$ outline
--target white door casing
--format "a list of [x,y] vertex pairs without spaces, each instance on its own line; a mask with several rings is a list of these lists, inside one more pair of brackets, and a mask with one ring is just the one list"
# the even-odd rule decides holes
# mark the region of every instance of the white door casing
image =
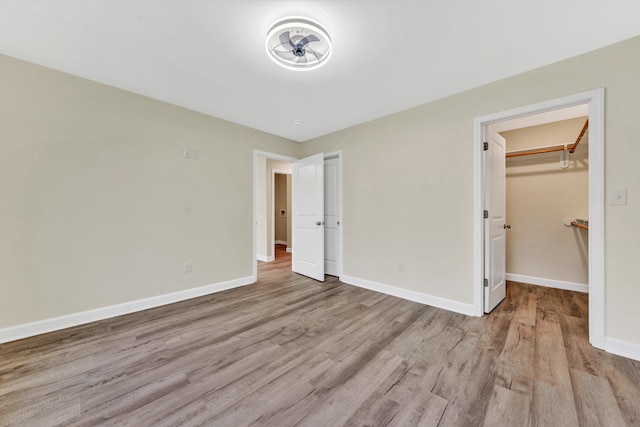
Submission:
[[483,280],[485,263],[484,240],[484,220],[481,215],[484,204],[484,190],[486,186],[483,162],[484,155],[482,150],[483,130],[486,125],[535,114],[539,114],[582,104],[588,104],[589,128],[589,172],[589,237],[588,241],[589,273],[589,342],[596,348],[607,349],[605,334],[605,308],[606,304],[605,267],[604,203],[605,197],[604,171],[605,143],[604,127],[605,121],[605,88],[600,88],[529,105],[474,118],[474,209],[473,213],[474,231],[474,306],[476,315],[481,316],[484,310],[483,298],[484,294]]
[[485,152],[485,169],[487,185],[485,195],[485,210],[489,212],[485,222],[485,272],[485,285],[484,312],[489,313],[506,297],[506,221],[505,168],[506,160],[505,139],[489,126],[485,126],[485,135],[488,148]]
[[320,153],[294,162],[292,172],[292,236],[293,242],[292,267],[293,271],[320,281],[324,281],[324,154]]
[[324,261],[325,274],[336,276],[340,275],[339,260],[340,262],[339,249],[340,206],[339,182],[340,184],[340,161],[339,157],[334,157],[324,161],[324,212],[325,228],[324,232],[325,236]]
[[[259,187],[260,182],[259,175],[264,177],[266,173],[266,169],[259,172],[259,164],[261,158],[270,159],[292,163],[297,160],[295,158],[258,150],[253,150],[253,260],[254,258],[252,278],[255,283],[258,279],[257,263],[258,255],[258,236],[259,222],[264,220],[264,230],[266,236],[266,211],[264,211],[264,218],[258,217],[259,211],[258,207],[262,203],[266,204],[266,192],[261,191]],[[262,182],[262,186],[267,185]]]

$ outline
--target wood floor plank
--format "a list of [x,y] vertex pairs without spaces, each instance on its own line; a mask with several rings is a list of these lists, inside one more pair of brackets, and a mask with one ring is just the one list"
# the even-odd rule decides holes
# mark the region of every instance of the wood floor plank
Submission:
[[136,409],[150,403],[159,398],[170,393],[174,393],[179,389],[188,385],[188,380],[184,374],[176,374],[155,381],[151,381],[133,390],[128,391],[112,399],[102,402],[93,404],[90,408],[83,408],[82,417],[76,417],[73,421],[66,424],[70,427],[78,425],[96,425],[110,421],[117,423],[116,417],[126,417]]
[[604,379],[578,370],[573,370],[572,375],[579,422],[581,426],[623,426],[626,424],[624,420],[608,382]]
[[489,403],[484,425],[488,426],[526,426],[530,424],[530,396],[529,394],[495,385],[491,399]]
[[513,314],[513,321],[520,322],[527,325],[535,326],[536,322],[536,312],[537,306],[536,302],[537,298],[535,293],[531,292],[519,292],[516,307]]
[[344,424],[349,418],[381,384],[402,362],[402,358],[382,350],[374,359],[368,359],[356,376],[352,374],[346,382],[341,382],[336,386],[330,383],[335,389],[322,387],[326,394],[321,406],[310,413],[300,421],[300,426],[334,426]]
[[536,311],[537,319],[553,322],[559,322],[559,316],[562,312],[560,297],[560,293],[555,289],[540,286],[535,289],[536,297]]
[[450,402],[432,393],[427,390],[419,388],[415,390],[415,394],[409,398],[404,400],[397,413],[391,420],[387,426],[391,427],[423,426],[427,427],[440,425],[443,413]]
[[266,425],[271,426],[308,425],[472,426],[489,425],[640,425],[640,362],[605,353],[588,345],[588,295],[508,281],[506,299],[489,315],[478,319],[347,285],[330,276],[323,284],[290,272],[290,255],[278,247],[276,262],[259,264],[259,280],[255,284],[144,311],[0,345],[0,426],[150,426]]
[[559,426],[568,427],[579,426],[577,411],[575,405],[575,401],[572,393],[567,393],[567,390],[555,385],[551,385],[543,381],[534,381],[533,397],[531,407],[531,418],[533,426]]
[[511,322],[504,346],[496,362],[496,369],[497,373],[496,384],[510,390],[516,390],[526,394],[530,398],[532,394],[534,375],[535,343],[536,342],[534,326],[530,326],[517,321]]
[[[149,426],[160,427],[173,427],[177,426],[186,427],[195,427],[204,425],[209,417],[207,405],[200,399],[196,399],[183,406],[177,405],[169,405],[169,410],[158,413],[154,411],[148,414],[141,414],[136,424],[141,427]],[[158,402],[158,406],[163,405],[165,402]],[[122,424],[126,424],[126,417]]]
[[[585,337],[588,337],[588,317],[586,316],[588,304],[588,298],[587,294],[575,292],[570,292],[573,301],[582,301],[582,311],[576,316],[561,314],[557,316],[561,327],[567,356],[570,368],[579,370],[597,375],[603,376],[604,372],[603,365],[607,359],[606,353],[597,349],[593,348]],[[564,298],[565,301],[570,298]]]
[[600,356],[601,360],[599,364],[602,368],[603,373],[603,377],[607,379],[608,383],[625,420],[629,426],[633,426],[640,425],[640,381],[638,381],[640,373],[640,367],[637,362],[622,357],[601,352]]
[[564,345],[561,329],[559,324],[543,320],[538,320],[536,327],[535,373],[537,381],[543,381],[552,386],[557,386],[570,392],[572,388],[568,362]]
[[346,426],[360,425],[371,426],[387,426],[393,418],[397,415],[400,405],[395,401],[378,392],[374,392],[347,420],[343,425]]
[[578,425],[578,418],[567,358],[561,331],[560,325],[551,321],[538,319],[536,326],[535,376],[532,405],[532,419],[534,425],[551,425],[558,420],[565,425]]
[[[468,342],[463,351],[467,353],[467,360],[460,376],[451,378],[451,382],[457,384],[455,388],[449,385],[451,398],[441,420],[441,425],[447,425],[474,426],[483,424],[489,403],[497,377],[495,362],[504,347],[509,323],[505,318],[489,316],[481,319],[467,318],[465,322],[465,329],[473,330],[478,327],[482,332],[478,338]],[[475,337],[476,333],[467,333],[466,336]],[[433,389],[436,393],[440,394],[442,389]]]

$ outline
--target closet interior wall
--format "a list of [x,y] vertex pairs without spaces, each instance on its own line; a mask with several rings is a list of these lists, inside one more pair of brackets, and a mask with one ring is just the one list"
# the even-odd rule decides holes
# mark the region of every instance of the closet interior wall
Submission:
[[[507,222],[513,226],[507,233],[507,274],[534,278],[540,281],[560,281],[588,285],[588,231],[583,229],[563,224],[566,218],[588,218],[588,131],[574,153],[569,155],[570,162],[567,168],[562,167],[563,151],[507,158],[506,165],[506,210]],[[583,128],[587,117],[566,120],[502,132],[509,152],[559,144],[573,144]]]

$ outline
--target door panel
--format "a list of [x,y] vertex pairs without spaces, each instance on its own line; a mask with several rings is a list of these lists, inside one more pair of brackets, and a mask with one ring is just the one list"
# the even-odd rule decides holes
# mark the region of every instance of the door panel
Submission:
[[339,158],[324,160],[324,198],[325,204],[324,208],[325,228],[325,244],[324,257],[325,273],[334,276],[339,276],[339,205],[340,201],[339,196]]
[[504,227],[506,223],[505,182],[505,139],[488,125],[485,130],[485,139],[488,143],[488,151],[485,151],[485,172],[486,176],[485,201],[485,208],[488,212],[489,217],[485,221],[485,277],[488,282],[485,288],[484,308],[487,313],[493,310],[506,296],[506,231]]
[[320,153],[310,157],[294,162],[292,172],[292,237],[293,243],[292,266],[293,271],[324,282],[324,154]]

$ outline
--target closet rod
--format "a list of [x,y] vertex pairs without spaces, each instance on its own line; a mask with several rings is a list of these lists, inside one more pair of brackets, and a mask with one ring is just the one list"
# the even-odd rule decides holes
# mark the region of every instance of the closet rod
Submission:
[[577,147],[588,128],[588,123],[589,123],[588,119],[587,119],[578,137],[573,145],[569,149],[569,153],[574,153]]
[[[506,158],[528,155],[545,153],[559,151],[563,151],[565,148],[565,146],[558,146],[556,147],[547,148],[541,149],[535,149],[518,152],[506,153]],[[572,146],[566,146],[570,153],[574,153],[575,150],[586,132],[588,128],[588,119],[584,125],[578,137]]]
[[571,225],[575,227],[581,228],[582,229],[587,230],[590,228],[586,225],[580,224],[574,221],[575,222],[571,222]]
[[530,150],[519,152],[506,153],[506,158],[521,156],[546,153],[558,151],[562,151],[565,149],[564,146],[557,146],[559,147],[546,148],[544,149]]

